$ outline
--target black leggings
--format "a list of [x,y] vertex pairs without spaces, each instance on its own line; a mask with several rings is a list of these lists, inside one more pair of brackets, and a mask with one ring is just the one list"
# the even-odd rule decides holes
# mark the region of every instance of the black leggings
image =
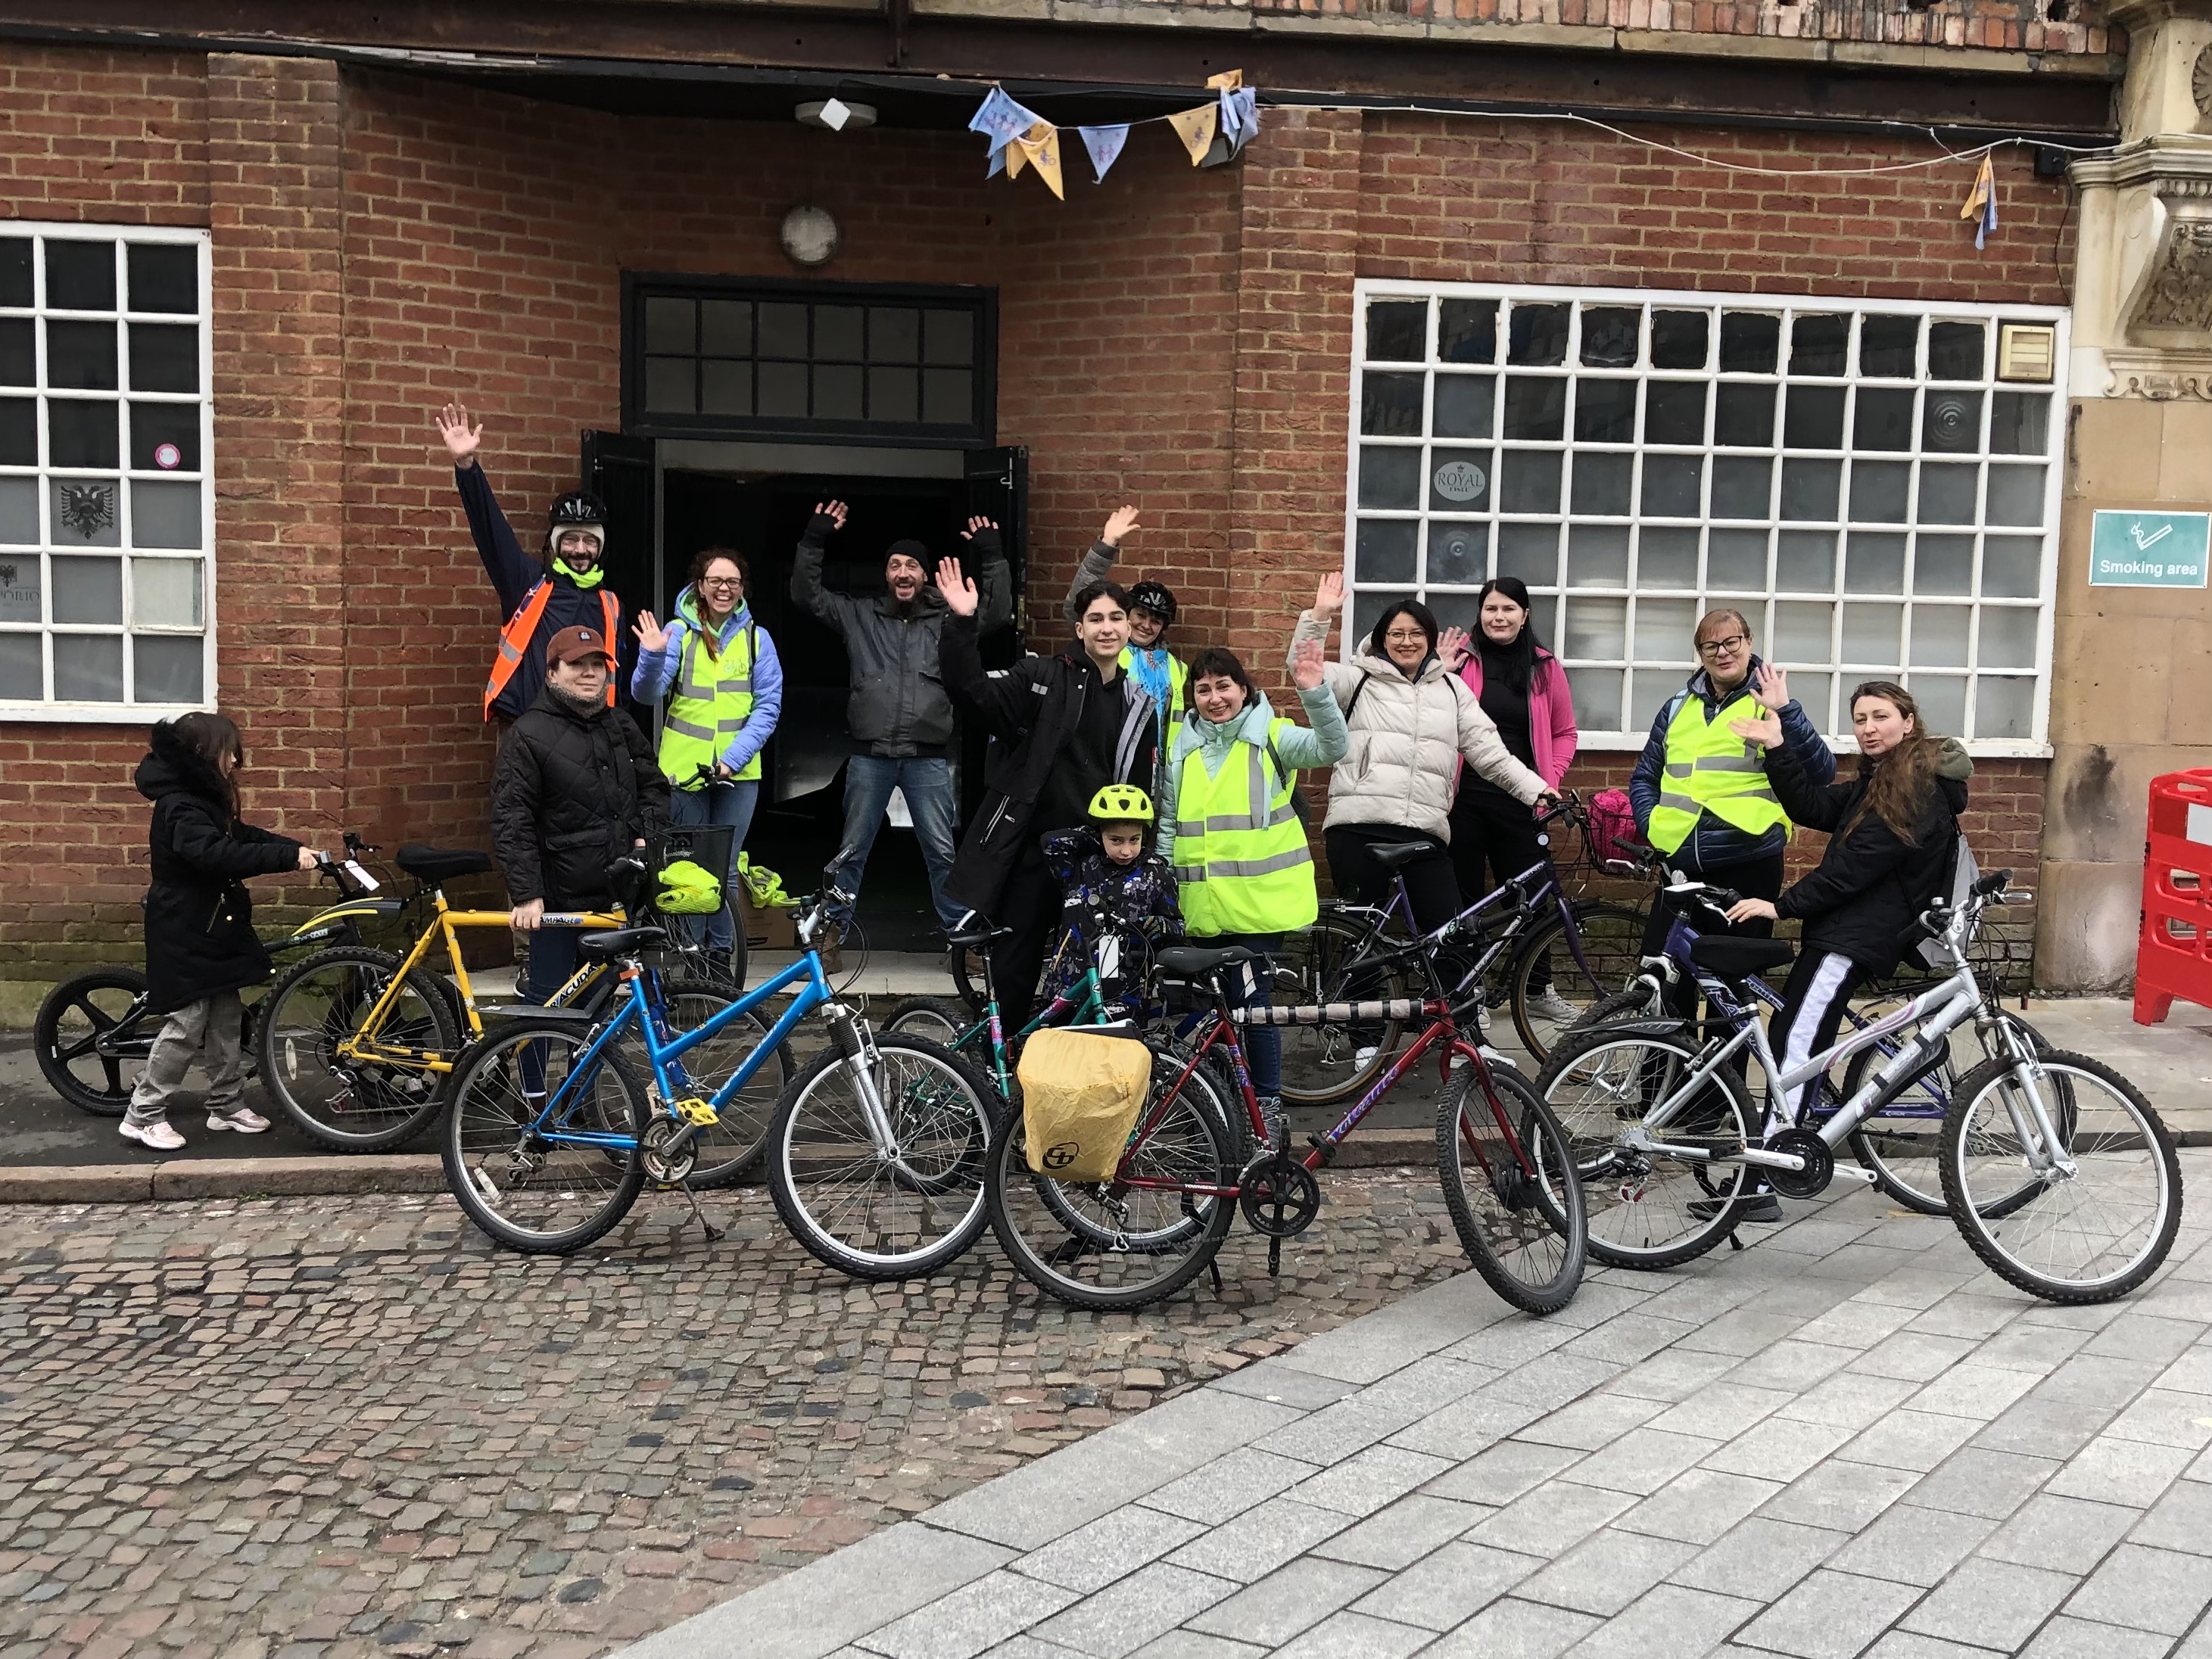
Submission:
[[[1330,828],[1325,832],[1324,845],[1333,881],[1340,896],[1355,902],[1381,907],[1389,899],[1393,873],[1403,876],[1416,929],[1425,933],[1458,915],[1462,904],[1449,848],[1438,837],[1419,831],[1381,825],[1358,824]],[[1370,847],[1413,842],[1425,843],[1430,851],[1393,872],[1377,867],[1367,854]]]
[[[1465,774],[1451,813],[1451,854],[1460,892],[1465,902],[1472,902],[1540,862],[1548,862],[1548,849],[1539,842],[1540,832],[1533,811],[1501,793],[1469,781],[1472,773]],[[1540,994],[1553,984],[1549,951],[1531,967],[1528,990]]]
[[[1845,955],[1815,948],[1803,951],[1794,963],[1784,989],[1784,1006],[1770,1018],[1768,1039],[1779,1068],[1785,1073],[1828,1048],[1835,1041],[1849,1001],[1869,976],[1868,971]],[[1794,1121],[1820,1079],[1815,1078],[1791,1091],[1786,1102],[1769,1101],[1767,1130],[1769,1133]]]
[[[1777,900],[1784,885],[1784,854],[1778,851],[1744,864],[1696,872],[1693,878],[1734,889],[1741,896]],[[1775,923],[1764,918],[1729,925],[1711,913],[1700,908],[1690,911],[1692,924],[1699,933],[1761,938],[1772,938]],[[1648,918],[1641,954],[1647,956],[1663,954],[1676,906],[1662,894],[1655,897]],[[1666,1004],[1674,1013],[1687,1018],[1695,1012],[1698,999],[1695,983],[1686,978],[1669,986]]]

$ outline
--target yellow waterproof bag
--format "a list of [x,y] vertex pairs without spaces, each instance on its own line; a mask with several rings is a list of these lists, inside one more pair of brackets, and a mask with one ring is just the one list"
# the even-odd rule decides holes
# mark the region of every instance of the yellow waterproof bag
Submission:
[[1152,1066],[1152,1051],[1140,1041],[1127,1036],[1068,1029],[1045,1029],[1028,1038],[1017,1070],[1023,1091],[1026,1154],[1030,1170],[1066,1182],[1101,1182],[1113,1177],[1148,1092]]

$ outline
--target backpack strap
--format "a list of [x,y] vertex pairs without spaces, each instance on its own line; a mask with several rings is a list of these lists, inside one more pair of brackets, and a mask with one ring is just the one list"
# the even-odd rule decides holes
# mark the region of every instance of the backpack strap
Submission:
[[1359,670],[1360,680],[1344,711],[1344,718],[1347,726],[1361,697],[1373,677],[1371,673],[1363,669]]

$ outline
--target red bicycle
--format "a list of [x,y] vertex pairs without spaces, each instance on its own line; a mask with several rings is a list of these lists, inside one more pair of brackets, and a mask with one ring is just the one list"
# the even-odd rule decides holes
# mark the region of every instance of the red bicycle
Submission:
[[[1220,1287],[1215,1259],[1237,1211],[1269,1243],[1269,1272],[1279,1269],[1281,1243],[1310,1227],[1322,1207],[1318,1174],[1376,1103],[1433,1050],[1444,1085],[1437,1123],[1437,1161],[1448,1210],[1473,1266],[1504,1299],[1530,1313],[1553,1313],[1571,1300],[1584,1270],[1588,1220],[1569,1140],[1550,1109],[1510,1067],[1493,1067],[1458,1021],[1483,995],[1478,975],[1446,991],[1436,967],[1437,949],[1453,936],[1456,921],[1394,951],[1421,965],[1431,996],[1389,1003],[1235,1008],[1223,977],[1261,959],[1246,948],[1170,947],[1155,958],[1163,978],[1197,989],[1208,1005],[1193,1031],[1172,1047],[1153,1040],[1153,1080],[1112,1180],[1066,1183],[1030,1170],[1022,1112],[1010,1114],[994,1140],[985,1182],[992,1226],[1010,1258],[1036,1286],[1070,1305],[1102,1310],[1139,1308],[1170,1296],[1209,1267]],[[1285,1128],[1270,1139],[1238,1031],[1246,1024],[1297,1025],[1387,1019],[1428,1024],[1334,1128],[1293,1157]]]

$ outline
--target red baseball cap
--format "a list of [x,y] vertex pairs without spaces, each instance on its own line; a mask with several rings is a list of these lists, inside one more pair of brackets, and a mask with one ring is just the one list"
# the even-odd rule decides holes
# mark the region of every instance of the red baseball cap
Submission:
[[561,630],[553,636],[547,648],[546,662],[549,668],[584,657],[597,656],[604,659],[612,669],[617,659],[599,632],[586,627],[574,626]]

